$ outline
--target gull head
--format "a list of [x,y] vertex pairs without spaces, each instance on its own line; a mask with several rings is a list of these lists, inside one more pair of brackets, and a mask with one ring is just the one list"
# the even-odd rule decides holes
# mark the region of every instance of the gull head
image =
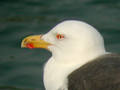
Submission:
[[104,43],[103,37],[101,35],[95,28],[88,24],[84,22],[75,20],[66,20],[68,21],[64,21],[52,28],[48,33],[41,35],[35,35],[26,37],[22,42],[21,47],[28,48],[44,48],[50,51],[54,57],[62,57],[62,56],[66,57],[70,57],[71,55],[76,57],[80,56],[81,57],[85,55],[86,53],[89,57],[89,55],[100,53],[104,53],[105,52]]

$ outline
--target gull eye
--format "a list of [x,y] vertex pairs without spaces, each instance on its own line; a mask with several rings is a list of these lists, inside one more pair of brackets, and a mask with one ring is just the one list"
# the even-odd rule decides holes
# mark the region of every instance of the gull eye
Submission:
[[58,39],[63,39],[64,37],[64,35],[62,34],[57,34],[56,37]]

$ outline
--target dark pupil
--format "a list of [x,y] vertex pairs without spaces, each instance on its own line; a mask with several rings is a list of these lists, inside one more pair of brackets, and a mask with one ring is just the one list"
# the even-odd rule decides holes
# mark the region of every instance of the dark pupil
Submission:
[[59,35],[59,38],[61,38],[61,35]]

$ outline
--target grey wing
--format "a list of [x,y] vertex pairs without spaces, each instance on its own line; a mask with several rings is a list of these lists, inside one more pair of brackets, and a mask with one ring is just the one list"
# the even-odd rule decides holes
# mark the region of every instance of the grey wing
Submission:
[[105,55],[94,60],[93,61],[86,64],[81,67],[73,72],[68,76],[68,90],[120,90],[120,55],[114,54],[107,54],[109,55]]

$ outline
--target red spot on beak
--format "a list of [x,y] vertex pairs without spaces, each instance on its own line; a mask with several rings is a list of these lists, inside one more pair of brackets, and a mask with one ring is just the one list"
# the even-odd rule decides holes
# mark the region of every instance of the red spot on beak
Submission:
[[31,43],[26,44],[26,47],[30,49],[33,49],[34,47],[35,46]]

